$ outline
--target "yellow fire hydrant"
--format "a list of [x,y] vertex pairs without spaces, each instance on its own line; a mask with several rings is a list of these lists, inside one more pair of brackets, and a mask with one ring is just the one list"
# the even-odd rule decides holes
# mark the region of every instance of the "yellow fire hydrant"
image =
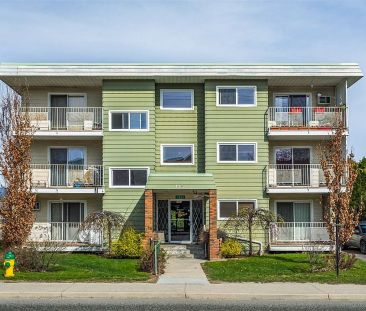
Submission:
[[5,256],[3,264],[4,270],[4,276],[5,278],[14,277],[14,276],[15,256],[13,252],[10,251],[6,253]]

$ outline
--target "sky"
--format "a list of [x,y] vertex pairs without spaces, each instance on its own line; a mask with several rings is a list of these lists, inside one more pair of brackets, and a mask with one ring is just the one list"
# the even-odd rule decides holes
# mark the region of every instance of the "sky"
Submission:
[[[275,1],[255,0],[228,0],[224,1],[206,0],[148,0],[120,1],[74,0],[29,0],[25,1],[11,0],[0,0],[0,62],[124,62],[143,63],[154,62],[163,63],[167,62],[186,63],[202,62],[209,63],[320,63],[357,62],[366,73],[366,0],[279,0]],[[359,158],[366,156],[366,101],[363,96],[366,92],[366,78],[364,78],[349,89],[350,129],[349,149]]]

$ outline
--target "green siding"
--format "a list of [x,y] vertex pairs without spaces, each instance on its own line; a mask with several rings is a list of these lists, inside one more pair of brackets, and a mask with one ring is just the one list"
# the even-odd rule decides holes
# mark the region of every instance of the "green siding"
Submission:
[[[205,85],[205,95],[206,101],[205,105],[206,161],[206,171],[213,174],[218,192],[218,199],[257,199],[259,208],[269,208],[269,200],[264,193],[265,186],[264,181],[265,168],[268,162],[268,143],[264,129],[264,118],[266,110],[268,106],[268,92],[267,81],[261,80],[250,81],[248,80],[238,80],[234,81],[207,81]],[[216,107],[216,86],[221,86],[224,85],[257,85],[257,107]],[[257,163],[242,163],[233,164],[217,163],[217,142],[257,142]]]
[[[148,182],[146,186],[147,189],[160,190],[174,190],[178,192],[184,190],[199,190],[216,189],[216,187],[212,174],[202,173],[196,174],[198,173],[151,173]],[[176,190],[179,189],[179,191]]]
[[[133,189],[109,188],[109,167],[150,167],[154,172],[155,152],[155,85],[154,81],[104,81],[103,86],[104,130],[103,145],[103,161],[105,168],[105,194],[103,198],[103,209],[108,210],[121,212],[127,217],[128,221],[142,231],[144,226],[144,189]],[[137,132],[109,131],[109,110],[149,110],[149,114],[150,132]]]
[[[200,84],[156,84],[156,156],[155,160],[157,172],[204,172],[204,99],[204,86]],[[195,156],[194,165],[190,166],[186,165],[178,166],[165,166],[160,164],[160,144],[194,144]],[[160,89],[194,89],[194,110],[160,110]]]

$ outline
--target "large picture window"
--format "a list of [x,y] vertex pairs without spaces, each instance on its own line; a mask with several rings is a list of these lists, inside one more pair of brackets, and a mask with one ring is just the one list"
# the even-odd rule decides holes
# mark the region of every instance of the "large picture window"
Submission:
[[234,86],[236,87],[228,86],[218,86],[216,94],[217,98],[217,106],[236,106],[241,107],[256,106],[256,86]]
[[164,165],[193,165],[194,163],[194,146],[192,145],[161,145],[161,164]]
[[174,89],[162,89],[160,92],[160,107],[161,109],[184,110],[193,110],[194,108],[194,91],[192,90]]
[[110,187],[136,187],[140,188],[145,186],[147,182],[148,168],[110,168]]
[[148,111],[110,111],[110,131],[147,131],[149,127],[148,122],[148,117],[149,115]]
[[257,147],[256,143],[218,143],[217,148],[217,161],[220,163],[248,163],[257,161],[256,156],[256,151]]

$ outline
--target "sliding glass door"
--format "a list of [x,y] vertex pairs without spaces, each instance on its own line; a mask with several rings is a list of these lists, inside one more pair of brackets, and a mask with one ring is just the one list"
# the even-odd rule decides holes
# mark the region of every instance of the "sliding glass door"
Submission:
[[70,186],[73,180],[77,178],[82,178],[85,162],[85,149],[81,147],[72,147],[66,148],[50,148],[50,163],[51,171],[50,182],[51,186]]
[[309,119],[310,115],[308,111],[307,107],[310,107],[310,95],[296,94],[290,95],[275,95],[274,103],[276,110],[276,121],[288,123],[287,125],[292,126],[307,126]]
[[52,240],[63,240],[68,241],[75,240],[79,229],[79,225],[84,219],[84,203],[80,202],[52,202],[50,207],[51,231],[51,236]]
[[304,186],[310,186],[310,163],[311,153],[310,148],[296,147],[284,147],[282,148],[277,148],[275,151],[277,182],[278,185],[287,186],[291,185]]

